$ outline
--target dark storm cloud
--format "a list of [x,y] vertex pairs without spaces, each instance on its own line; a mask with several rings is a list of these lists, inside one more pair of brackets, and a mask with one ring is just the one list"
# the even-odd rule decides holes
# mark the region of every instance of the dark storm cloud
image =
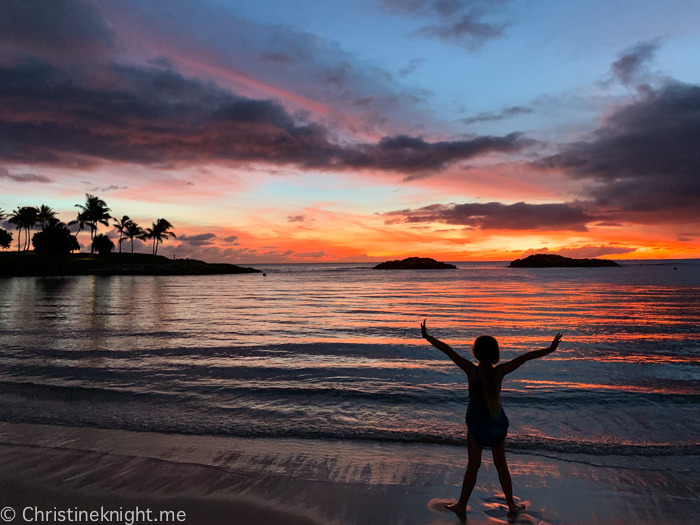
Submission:
[[700,216],[700,92],[700,86],[671,82],[657,90],[648,89],[637,101],[614,112],[599,129],[594,132],[589,140],[564,145],[560,153],[532,163],[534,168],[562,170],[571,177],[589,181],[587,193],[598,205],[623,212],[620,216],[610,216],[611,220],[625,219],[625,212],[646,212],[650,220],[697,220]]
[[385,224],[410,223],[432,223],[437,222],[454,225],[459,225],[486,230],[510,230],[587,231],[586,224],[596,219],[586,214],[582,208],[572,204],[563,203],[549,204],[529,204],[522,202],[509,205],[495,202],[490,203],[470,203],[448,205],[436,204],[413,210],[401,210],[387,213],[383,215],[397,218],[387,220]]
[[654,57],[655,53],[659,46],[654,43],[643,42],[645,43],[640,43],[621,54],[619,59],[611,64],[611,72],[624,84],[627,85],[638,82],[642,75],[647,72],[648,65]]
[[421,20],[425,25],[413,33],[416,35],[429,38],[436,38],[447,43],[470,49],[478,48],[488,40],[500,37],[507,26],[505,23],[486,21],[487,16],[493,14],[496,10],[496,4],[504,2],[494,2],[486,0],[381,0],[381,4],[386,10]]
[[111,46],[115,36],[95,7],[88,2],[76,0],[3,0],[0,4],[0,47],[6,55],[18,57],[29,55],[60,58],[91,55]]
[[532,109],[521,106],[514,106],[512,107],[506,108],[497,113],[491,112],[483,112],[473,117],[459,119],[458,121],[466,125],[468,125],[480,122],[499,121],[515,117],[519,115],[533,113]]
[[12,182],[25,183],[52,183],[53,180],[43,175],[35,174],[31,173],[19,174],[10,174],[7,169],[0,167],[0,179],[6,179],[14,181]]
[[85,165],[105,160],[157,165],[219,161],[243,162],[250,161],[333,170],[356,169],[377,169],[421,176],[440,170],[457,161],[493,152],[516,152],[535,143],[515,132],[502,137],[478,136],[462,140],[427,142],[422,138],[403,135],[385,137],[378,142],[341,145],[331,142],[327,128],[314,123],[300,124],[280,105],[272,101],[241,97],[210,84],[186,78],[172,70],[133,66],[113,65],[105,70],[103,85],[88,84],[46,63],[33,61],[10,68],[0,68],[0,104],[6,109],[0,116],[0,158],[16,162]]

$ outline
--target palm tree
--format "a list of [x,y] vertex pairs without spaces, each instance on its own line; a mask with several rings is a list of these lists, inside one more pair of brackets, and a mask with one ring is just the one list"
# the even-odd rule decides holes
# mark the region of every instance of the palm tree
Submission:
[[[130,218],[128,216],[124,215],[121,220],[115,218],[113,225],[119,233],[120,235],[118,243],[119,243],[119,254],[121,254],[121,245],[124,238],[124,235],[128,227],[131,222]],[[132,241],[133,244],[133,238]]]
[[38,209],[37,220],[41,225],[43,231],[46,226],[50,224],[51,220],[56,218],[56,213],[51,207],[42,204],[40,208]]
[[79,233],[85,229],[85,225],[86,223],[84,219],[84,215],[82,213],[78,213],[77,218],[74,220],[68,222],[68,226],[72,226],[73,225],[78,224],[78,229],[75,235],[76,235],[76,240],[77,238],[78,233]]
[[25,206],[20,208],[15,209],[10,217],[9,222],[15,224],[18,231],[18,251],[20,251],[21,233],[24,228],[25,234],[24,251],[29,250],[29,233],[36,223],[39,211],[37,208]]
[[125,238],[129,238],[131,241],[131,252],[133,255],[133,241],[135,237],[140,239],[145,238],[145,233],[143,229],[136,223],[130,220],[124,231]]
[[18,232],[18,253],[20,250],[21,244],[21,233],[23,225],[20,212],[20,208],[16,208],[9,217],[8,222],[14,224]]
[[0,220],[4,220],[5,218],[9,216],[8,214],[3,211],[5,210],[0,209]]
[[171,238],[176,238],[176,235],[172,232],[167,230],[174,228],[170,222],[162,218],[153,223],[151,228],[147,228],[146,231],[145,238],[149,239],[153,239],[153,254],[157,256],[157,250],[158,244],[162,243],[166,239]]
[[82,210],[78,215],[77,220],[71,222],[72,224],[79,223],[82,229],[83,224],[87,224],[91,229],[91,254],[95,253],[92,244],[99,223],[109,227],[109,219],[113,217],[108,213],[111,211],[107,206],[105,201],[93,195],[86,194],[86,201],[84,205],[76,204],[75,206]]
[[36,225],[38,217],[39,210],[35,207],[24,207],[20,209],[22,216],[23,224],[25,231],[25,247],[24,251],[28,251],[31,245],[30,230]]

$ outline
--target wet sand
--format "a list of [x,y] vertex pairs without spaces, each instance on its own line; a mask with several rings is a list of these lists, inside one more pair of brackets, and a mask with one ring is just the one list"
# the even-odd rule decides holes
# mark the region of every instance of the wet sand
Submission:
[[[117,510],[150,509],[154,517],[162,510],[184,512],[185,524],[278,524],[293,525],[332,524],[363,524],[442,525],[459,523],[457,517],[442,510],[442,503],[457,495],[466,463],[466,450],[456,447],[420,444],[370,443],[357,441],[258,439],[159,434],[85,428],[0,423],[0,507],[12,506],[19,515],[13,523],[24,523],[21,514],[26,507],[42,510]],[[556,457],[507,453],[516,494],[527,506],[515,522],[526,524],[639,524],[696,524],[700,490],[700,456],[642,457],[563,455]],[[472,500],[468,523],[503,523],[507,516],[494,467],[486,450]]]

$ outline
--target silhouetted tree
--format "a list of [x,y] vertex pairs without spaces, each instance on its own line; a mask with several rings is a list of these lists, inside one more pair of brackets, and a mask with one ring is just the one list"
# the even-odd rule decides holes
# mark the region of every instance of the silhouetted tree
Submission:
[[96,236],[92,243],[94,248],[98,253],[100,255],[109,255],[115,246],[112,240],[104,234],[99,234],[101,235]]
[[32,227],[33,228],[37,221],[38,209],[34,207],[22,207],[15,209],[9,219],[9,222],[15,224],[18,231],[18,251],[20,251],[21,237],[21,233],[24,228],[25,231],[24,251],[29,250],[29,233]]
[[19,208],[17,208],[9,216],[8,222],[14,224],[18,232],[18,252],[20,251],[21,245],[21,231],[23,227],[21,222],[21,218]]
[[49,225],[40,232],[35,233],[32,240],[36,253],[49,254],[67,254],[80,249],[80,246],[75,235],[71,234],[65,224],[54,218],[49,221]]
[[41,225],[43,231],[49,224],[52,219],[56,219],[56,213],[51,207],[42,204],[37,213],[37,220]]
[[136,222],[130,221],[124,231],[125,238],[129,238],[131,241],[131,252],[133,255],[133,242],[134,238],[142,239],[145,238],[146,233],[144,231]]
[[121,244],[125,237],[124,236],[131,221],[128,216],[124,215],[121,220],[115,218],[115,222],[113,224],[114,227],[120,234],[118,242],[119,248],[119,254],[121,254]]
[[[8,232],[8,231],[0,227],[0,246],[6,249],[10,247],[13,237],[12,232]],[[0,221],[4,220],[9,215],[3,211],[5,210],[0,209]]]
[[153,223],[151,228],[147,228],[145,238],[149,239],[153,239],[153,254],[157,256],[157,248],[160,243],[169,238],[176,238],[176,235],[172,231],[168,231],[174,228],[170,222],[162,218]]
[[8,231],[2,228],[0,228],[0,246],[5,249],[10,248],[13,237],[12,232],[8,232]]
[[94,247],[92,246],[99,223],[109,227],[109,219],[113,217],[108,213],[111,211],[107,206],[105,201],[94,195],[86,194],[86,201],[84,205],[76,204],[75,206],[82,210],[78,215],[78,219],[68,224],[73,224],[77,223],[81,225],[80,231],[85,223],[91,228],[91,254],[94,253]]

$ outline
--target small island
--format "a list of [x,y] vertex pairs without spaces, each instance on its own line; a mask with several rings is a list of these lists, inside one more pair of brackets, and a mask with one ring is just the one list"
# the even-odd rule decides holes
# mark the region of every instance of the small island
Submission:
[[514,268],[539,268],[562,267],[619,267],[620,265],[612,260],[598,259],[575,259],[553,254],[535,254],[522,259],[518,259],[510,263],[509,267]]
[[[81,210],[75,220],[65,223],[60,221],[55,210],[43,203],[40,207],[26,206],[19,207],[9,214],[0,209],[0,220],[10,217],[7,222],[17,227],[17,252],[0,253],[0,277],[45,276],[71,276],[94,275],[101,276],[124,275],[196,275],[262,273],[258,270],[224,263],[212,264],[192,259],[170,259],[157,254],[159,245],[169,239],[177,239],[173,226],[167,219],[159,218],[149,227],[144,229],[126,215],[121,217],[113,216],[105,201],[94,195],[86,194],[85,204],[75,204]],[[77,234],[87,228],[90,234],[90,253],[73,253],[81,249]],[[99,225],[110,227],[109,220],[114,220],[112,226],[119,235],[114,237],[119,247],[118,253],[114,253],[115,244],[107,234],[98,234]],[[0,227],[0,248],[9,249],[13,241],[13,233]],[[134,239],[146,242],[151,248],[152,254],[134,253]],[[121,249],[128,239],[131,253]],[[42,229],[31,236],[31,233],[38,226]],[[76,227],[76,234],[71,231],[70,226]]]
[[401,269],[457,269],[455,265],[437,261],[431,258],[410,257],[403,260],[397,260],[384,262],[377,265],[372,269],[392,270]]
[[92,275],[102,276],[123,275],[203,275],[226,274],[260,273],[260,270],[228,264],[212,264],[197,260],[187,259],[171,259],[162,256],[138,253],[132,254],[111,254],[107,256],[93,255],[83,253],[60,255],[44,255],[31,252],[9,252],[0,254],[0,277],[37,276],[69,276]]

